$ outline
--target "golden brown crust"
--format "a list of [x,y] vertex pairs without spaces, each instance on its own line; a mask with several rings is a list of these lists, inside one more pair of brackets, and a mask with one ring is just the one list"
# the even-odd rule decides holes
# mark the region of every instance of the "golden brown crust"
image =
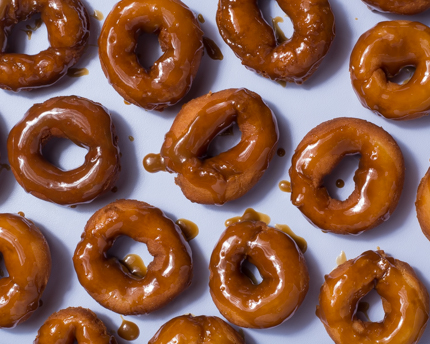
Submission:
[[420,13],[425,11],[430,8],[430,0],[416,0],[412,1],[408,0],[361,0],[368,5],[370,9],[378,11],[406,15],[411,15]]

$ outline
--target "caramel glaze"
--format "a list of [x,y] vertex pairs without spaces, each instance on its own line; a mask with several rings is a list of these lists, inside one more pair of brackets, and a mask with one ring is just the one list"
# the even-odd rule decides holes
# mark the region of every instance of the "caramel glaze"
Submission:
[[122,322],[117,332],[120,337],[128,341],[131,341],[136,339],[139,337],[140,333],[139,327],[134,323],[130,321],[128,321],[123,318],[122,317]]
[[143,261],[141,257],[135,254],[128,254],[121,262],[127,269],[127,270],[135,276],[139,278],[143,278],[146,276],[147,272],[147,268]]
[[34,32],[40,28],[43,23],[43,21],[41,18],[37,18],[39,19],[36,19],[34,27],[30,26],[31,25],[26,25],[26,30],[23,30],[27,35],[28,40],[31,40],[32,34]]
[[278,16],[272,19],[272,23],[275,35],[276,38],[278,43],[281,44],[286,41],[288,40],[281,28],[280,29],[279,23],[283,23],[284,21],[282,17]]
[[6,164],[0,164],[0,171],[4,169],[8,171],[12,170],[11,169],[10,165]]
[[238,332],[234,330],[231,326],[219,318],[218,317],[200,316],[184,315],[172,319],[163,325],[149,342],[148,344],[162,344],[166,343],[185,344],[195,343],[216,344],[220,343],[225,344],[245,344],[244,340]]
[[[81,284],[93,298],[103,306],[119,314],[130,315],[148,313],[160,308],[169,302],[191,284],[192,274],[192,266],[191,249],[182,234],[180,228],[164,215],[162,211],[143,202],[128,200],[118,200],[97,211],[90,219],[87,224],[80,243],[78,244],[73,258],[74,266]],[[123,235],[128,236],[135,240],[146,244],[149,252],[155,258],[148,266],[146,277],[142,279],[137,277],[121,268],[121,264],[116,257],[108,257],[107,253],[118,237]]]
[[289,181],[283,180],[278,184],[280,190],[284,192],[291,193],[292,189],[291,188],[291,183]]
[[416,200],[415,204],[416,208],[417,216],[421,229],[424,235],[430,240],[430,211],[429,213],[430,205],[430,168],[428,170],[422,179],[418,187]]
[[74,343],[75,341],[79,343],[104,344],[117,344],[116,339],[108,333],[106,328],[102,321],[91,310],[78,307],[77,308],[69,307],[69,308],[61,310],[51,315],[42,326],[39,330],[36,338],[34,344],[69,343]]
[[336,180],[336,187],[341,188],[343,188],[345,186],[345,182],[341,179],[337,179],[339,180]]
[[[357,95],[363,106],[384,117],[395,120],[406,120],[413,119],[430,114],[430,80],[427,76],[430,72],[430,52],[428,48],[430,41],[430,28],[418,22],[402,21],[388,21],[379,23],[360,37],[352,52],[350,62],[350,72],[352,84]],[[402,85],[387,80],[394,76],[407,66],[415,67],[416,71],[408,82]]]
[[203,43],[207,53],[210,58],[214,60],[223,60],[223,55],[220,49],[216,43],[211,39],[207,37],[203,37]]
[[[339,118],[322,123],[308,133],[298,146],[292,158],[292,165],[289,171],[292,188],[291,201],[315,225],[324,230],[339,234],[359,234],[376,226],[389,218],[396,207],[403,187],[404,177],[404,165],[402,152],[393,138],[381,128],[371,123],[360,119],[348,118]],[[323,183],[324,177],[329,174],[345,155],[360,153],[361,157],[359,167],[354,175],[355,189],[349,197],[344,201],[331,198]]]
[[[229,89],[215,93],[211,93],[193,100],[185,105],[176,117],[170,130],[165,137],[161,152],[167,171],[179,173],[175,180],[186,197],[193,202],[204,204],[221,204],[239,198],[254,186],[266,170],[275,152],[279,134],[276,119],[271,111],[263,101],[259,95],[246,89]],[[234,147],[214,157],[206,158],[206,152],[209,144],[217,135],[236,121],[242,134],[240,142]]]
[[[111,118],[106,109],[99,104],[76,96],[51,98],[42,104],[36,104],[26,113],[24,117],[10,132],[7,143],[9,160],[12,171],[19,184],[28,192],[41,199],[64,205],[70,205],[89,202],[102,193],[111,190],[119,175],[119,149],[117,145],[117,138]],[[55,137],[65,137],[79,146],[89,149],[83,165],[73,170],[64,171],[53,165],[44,158],[42,154],[43,147],[49,139]]]
[[23,217],[25,217],[25,213],[20,211],[19,210],[18,215],[19,215]]
[[9,328],[14,327],[26,320],[36,311],[39,305],[39,300],[47,284],[50,275],[51,265],[51,259],[49,247],[44,237],[37,227],[30,221],[20,216],[12,214],[0,214],[0,251],[3,255],[5,266],[10,276],[0,278],[0,328]]
[[198,14],[197,18],[200,23],[205,23],[205,20],[202,14]]
[[282,231],[283,232],[290,236],[295,242],[302,253],[305,253],[307,250],[307,244],[306,240],[302,237],[299,236],[295,233],[292,230],[288,225],[282,224],[275,224],[275,228]]
[[[429,296],[425,287],[408,264],[387,256],[383,251],[367,251],[358,257],[350,260],[339,266],[326,276],[320,293],[317,314],[330,336],[336,344],[358,343],[362,344],[391,343],[414,344],[418,342],[426,326],[429,312]],[[384,319],[379,322],[364,322],[357,318],[357,307],[361,299],[372,290],[373,288],[381,296],[385,313]]]
[[199,229],[197,225],[193,222],[189,220],[185,219],[178,219],[175,223],[180,227],[185,237],[185,238],[188,242],[195,238],[199,233]]
[[277,155],[280,157],[281,157],[285,156],[285,152],[286,153],[284,149],[283,148],[279,148],[277,151]]
[[344,251],[341,251],[340,255],[336,258],[336,265],[338,266],[346,262],[347,260],[347,259],[346,255]]
[[264,20],[256,1],[240,0],[219,0],[217,15],[217,23],[220,33],[224,40],[241,60],[246,67],[266,77],[276,80],[283,80],[300,84],[310,77],[320,64],[327,53],[335,34],[334,17],[328,0],[281,0],[277,1],[282,10],[290,17],[294,27],[294,35],[282,44],[278,44],[273,28]]
[[[198,22],[193,13],[180,0],[148,0],[144,1],[128,0],[121,0],[113,9],[105,20],[99,39],[99,55],[103,71],[111,84],[122,97],[129,102],[149,110],[162,110],[167,106],[174,105],[187,94],[196,75],[204,49],[202,39],[203,35]],[[148,71],[140,65],[135,53],[138,36],[142,32],[159,34],[159,40],[163,54]]]
[[244,213],[243,215],[234,217],[229,219],[225,221],[225,226],[227,227],[233,224],[245,221],[260,221],[266,223],[267,225],[269,224],[271,220],[269,216],[265,214],[256,211],[252,208],[247,208]]
[[80,77],[84,76],[89,75],[89,70],[86,68],[69,68],[67,72],[67,76],[72,77]]
[[417,0],[413,1],[405,0],[362,0],[367,4],[370,9],[382,12],[399,14],[406,15],[411,15],[420,13],[425,11],[430,8],[430,0]]
[[[37,1],[0,1],[0,49],[0,88],[13,91],[28,90],[52,85],[67,73],[68,68],[74,65],[83,54],[89,35],[89,18],[85,8],[79,0],[58,0],[57,6],[52,6],[52,0],[39,0]],[[15,54],[6,52],[8,34],[16,24],[29,18],[36,13],[41,13],[41,18],[46,26],[50,44],[49,48],[35,55]]]
[[166,167],[164,163],[164,159],[162,158],[160,154],[156,154],[150,153],[144,157],[143,164],[144,167],[147,172],[151,173],[155,173],[161,171],[166,171]]
[[[244,221],[230,225],[222,235],[212,254],[209,267],[210,273],[210,290],[213,301],[221,313],[229,321],[238,326],[252,328],[266,328],[278,325],[294,314],[304,299],[308,289],[309,281],[309,276],[304,256],[292,239],[282,231],[269,227],[263,222]],[[254,264],[260,272],[263,281],[256,286],[241,270],[241,266],[245,259]]]
[[97,10],[94,10],[94,12],[92,16],[94,18],[98,20],[98,21],[102,21],[104,18],[104,16],[102,12]]

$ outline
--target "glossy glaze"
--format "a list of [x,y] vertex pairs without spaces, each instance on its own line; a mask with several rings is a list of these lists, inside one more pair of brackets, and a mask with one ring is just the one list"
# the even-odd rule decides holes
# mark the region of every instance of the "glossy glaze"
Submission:
[[89,70],[86,68],[69,68],[69,69],[67,72],[67,76],[72,77],[80,77],[84,76],[89,75]]
[[225,222],[225,226],[227,227],[233,224],[245,221],[260,221],[266,223],[268,226],[271,220],[270,217],[266,214],[257,211],[252,208],[247,208],[241,216],[236,216],[232,218],[227,219]]
[[292,189],[291,188],[291,183],[289,181],[283,180],[279,182],[278,186],[280,190],[284,192],[291,193]]
[[[203,53],[202,32],[198,22],[193,13],[180,0],[148,0],[144,1],[130,0],[123,0],[116,4],[105,20],[99,39],[99,55],[103,71],[111,84],[122,97],[129,102],[149,110],[162,110],[167,106],[174,105],[187,94],[196,75]],[[158,34],[160,44],[163,54],[148,71],[140,65],[135,53],[138,37],[142,32]]]
[[415,203],[417,215],[418,220],[423,233],[427,238],[430,242],[430,168],[424,176],[421,181],[418,187],[416,201]]
[[104,18],[104,16],[102,12],[97,10],[94,10],[94,12],[92,16],[94,18],[98,20],[98,21],[102,21]]
[[147,272],[147,268],[143,261],[141,257],[135,254],[128,254],[124,259],[120,261],[127,269],[130,273],[139,278],[142,278],[146,276]]
[[39,305],[39,300],[47,284],[50,275],[51,265],[51,259],[49,247],[44,237],[37,227],[30,221],[20,216],[12,214],[0,214],[0,251],[3,256],[5,266],[10,276],[0,278],[0,328],[7,328],[14,327],[26,320],[36,311]]
[[[23,0],[19,1],[11,0],[1,0],[0,5],[0,88],[13,91],[28,90],[52,85],[67,73],[67,70],[77,62],[83,53],[89,37],[89,18],[85,8],[79,0]],[[26,20],[36,13],[41,13],[41,18],[45,24],[48,32],[48,37],[50,44],[49,48],[35,55],[7,53],[7,39],[15,25],[22,21]]]
[[[430,79],[428,75],[430,71],[430,28],[418,22],[402,21],[388,21],[379,23],[360,37],[352,52],[350,60],[350,74],[353,87],[363,106],[384,117],[395,120],[409,120],[430,114]],[[387,80],[399,73],[401,69],[408,66],[415,67],[415,72],[412,77],[407,83],[400,85]]]
[[185,238],[188,242],[195,238],[199,233],[199,229],[197,225],[193,222],[189,220],[185,219],[178,219],[175,223],[180,227],[185,237]]
[[202,14],[198,14],[197,18],[200,23],[205,23],[205,20]]
[[343,188],[345,186],[345,182],[341,179],[337,179],[335,183],[336,187],[339,188]]
[[211,39],[207,37],[203,37],[203,43],[207,53],[210,58],[214,60],[223,60],[223,55],[220,49],[216,43]]
[[218,317],[200,316],[184,315],[172,319],[163,325],[149,342],[148,344],[167,344],[169,343],[182,344],[245,344],[245,342],[238,332],[225,322]]
[[[26,113],[24,117],[10,132],[7,143],[8,155],[11,168],[19,184],[28,192],[41,199],[64,205],[70,205],[89,202],[102,193],[111,190],[118,177],[120,168],[119,153],[116,134],[111,118],[106,109],[99,104],[76,96],[53,98],[41,104],[36,104]],[[61,137],[69,139],[77,145],[88,149],[83,166],[69,171],[64,171],[48,162],[42,155],[42,150],[47,141],[54,137]]]
[[[244,221],[232,225],[223,233],[212,254],[209,267],[210,273],[210,279],[209,283],[212,299],[219,310],[229,321],[238,326],[252,328],[266,328],[278,325],[293,315],[304,299],[308,289],[309,279],[308,271],[304,257],[294,241],[282,231],[269,227],[263,222]],[[262,282],[256,285],[245,275],[241,271],[241,266],[245,259],[257,267],[262,278]]]
[[[408,264],[387,256],[383,251],[368,251],[354,259],[350,260],[339,266],[329,274],[325,276],[325,281],[321,289],[317,314],[330,336],[336,344],[349,344],[353,343],[368,344],[414,344],[418,342],[426,326],[429,312],[429,297],[425,287]],[[373,288],[381,296],[385,315],[381,322],[363,322],[356,316],[359,301],[372,290]]]
[[144,157],[143,164],[144,167],[146,171],[150,173],[154,173],[162,171],[166,171],[166,167],[164,163],[164,159],[162,158],[160,154],[156,154],[150,153]]
[[280,157],[286,156],[284,155],[286,154],[285,149],[281,148],[280,148],[277,150],[277,155]]
[[[395,209],[402,191],[404,179],[404,165],[402,152],[393,138],[381,128],[371,123],[360,119],[348,118],[339,118],[322,123],[308,133],[297,147],[292,159],[292,165],[289,171],[292,189],[291,198],[293,204],[316,226],[324,230],[339,234],[357,234],[370,229],[387,220]],[[351,195],[344,201],[331,198],[323,183],[324,177],[329,174],[344,157],[353,154],[361,154],[359,166],[354,175],[355,188]]]
[[[279,134],[276,119],[271,111],[258,94],[245,89],[229,89],[222,91],[208,94],[193,100],[186,104],[176,117],[169,132],[165,135],[165,140],[161,149],[161,155],[168,171],[178,173],[175,180],[186,197],[193,202],[205,204],[221,204],[239,198],[251,189],[261,177],[267,168],[275,152]],[[214,157],[206,158],[206,152],[210,142],[220,133],[236,122],[242,134],[241,141],[234,147]]]
[[57,344],[76,343],[107,344],[117,344],[116,339],[108,333],[106,328],[102,321],[89,309],[69,307],[69,308],[60,310],[49,317],[39,330],[36,338],[33,344]]
[[[118,200],[97,211],[90,219],[87,224],[81,240],[77,247],[73,258],[74,266],[81,284],[93,298],[103,306],[115,312],[126,315],[149,313],[165,305],[190,285],[192,276],[192,266],[191,249],[182,234],[180,228],[164,215],[162,211],[143,202],[128,200]],[[118,259],[107,255],[108,250],[113,246],[116,239],[124,235],[147,245],[149,253],[154,256],[154,260],[148,265],[147,274],[143,279],[137,277],[123,269]]]
[[367,4],[370,9],[382,12],[399,14],[406,15],[411,15],[420,13],[425,11],[430,8],[430,0],[416,0],[412,1],[408,0],[362,0]]
[[278,43],[281,44],[284,42],[288,40],[281,28],[280,29],[279,23],[283,23],[284,21],[284,19],[282,17],[278,16],[272,19],[272,23],[275,35],[276,38]]
[[246,67],[266,77],[276,80],[282,80],[300,84],[310,77],[318,67],[327,53],[335,34],[334,17],[329,2],[325,0],[277,0],[279,5],[292,21],[294,28],[294,33],[291,39],[279,44],[273,29],[263,18],[256,0],[219,0],[217,15],[217,23],[220,33],[224,40],[241,60]]
[[123,318],[122,317],[122,322],[117,332],[120,337],[128,341],[130,341],[134,340],[138,338],[140,334],[140,330],[138,326],[134,323]]

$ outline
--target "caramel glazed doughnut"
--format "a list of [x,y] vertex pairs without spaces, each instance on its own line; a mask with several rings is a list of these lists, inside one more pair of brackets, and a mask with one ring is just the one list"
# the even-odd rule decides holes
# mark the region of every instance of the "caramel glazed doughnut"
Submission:
[[219,31],[224,40],[241,60],[244,66],[268,78],[276,80],[283,80],[300,84],[309,78],[318,67],[327,53],[335,35],[335,23],[333,14],[328,0],[277,0],[278,4],[291,20],[294,26],[294,33],[292,37],[283,43],[278,43],[273,29],[264,19],[258,7],[257,0],[219,0],[216,19]]
[[8,277],[0,277],[0,328],[9,328],[14,327],[28,319],[39,307],[39,301],[45,289],[50,275],[51,265],[51,259],[49,247],[43,235],[37,227],[30,221],[20,216],[12,214],[0,214],[0,252],[3,256],[4,262],[9,275]]
[[[185,4],[178,0],[147,0],[143,1],[131,0],[122,0],[113,9],[105,20],[99,39],[99,55],[102,68],[109,82],[122,97],[127,101],[148,110],[162,111],[165,107],[174,105],[184,97],[189,90],[198,70],[204,50],[203,43],[203,35],[198,22],[194,15]],[[135,52],[138,38],[141,32],[158,34],[159,41],[163,54],[148,71],[140,65]]]
[[49,344],[72,343],[76,340],[77,343],[105,344],[117,344],[116,338],[108,333],[106,328],[102,321],[89,309],[69,307],[69,308],[61,310],[51,315],[42,326],[39,330],[36,338],[33,344]]
[[416,0],[412,1],[408,0],[361,0],[366,3],[370,9],[382,12],[394,13],[398,14],[407,15],[411,15],[420,13],[425,11],[430,8],[430,0]]
[[[414,344],[418,342],[425,329],[429,315],[429,295],[424,285],[418,278],[412,268],[406,263],[387,256],[383,251],[368,251],[357,257],[342,264],[325,277],[325,281],[321,289],[316,313],[322,322],[330,336],[336,344],[349,344],[353,343],[368,344],[382,343],[391,344]],[[381,296],[385,316],[383,320],[379,322],[363,321],[357,318],[357,307],[361,299],[373,289]]]
[[415,206],[416,204],[417,217],[421,228],[424,235],[430,240],[430,168],[424,176],[421,181],[418,187],[416,201]]
[[[387,21],[378,23],[375,27],[369,30],[359,38],[352,52],[350,60],[350,72],[353,88],[363,106],[384,117],[395,120],[409,120],[430,114],[430,80],[428,76],[430,72],[430,28],[420,22],[400,21]],[[415,67],[416,69],[411,79],[402,84],[391,82],[388,78],[395,77],[403,68],[409,66]],[[416,2],[411,0],[411,4]]]
[[[369,122],[360,119],[350,118],[337,118],[318,125],[305,136],[296,149],[292,159],[292,165],[289,171],[292,191],[291,200],[307,218],[310,222],[323,230],[339,234],[359,234],[374,227],[387,220],[395,209],[398,203],[404,183],[404,162],[402,152],[394,139],[383,129]],[[359,166],[354,175],[355,188],[351,195],[344,201],[331,198],[323,183],[325,178],[345,156],[355,154],[361,154]]]
[[172,319],[162,326],[159,330],[149,342],[148,344],[163,344],[167,343],[184,344],[241,344],[245,344],[245,342],[238,332],[225,322],[217,317],[199,316],[184,315]]
[[[181,229],[172,221],[164,215],[162,211],[143,202],[131,200],[118,200],[97,211],[89,220],[82,235],[82,240],[77,246],[73,259],[75,269],[79,280],[81,284],[93,298],[103,306],[117,313],[128,315],[144,314],[157,310],[169,302],[191,284],[192,274],[192,265],[191,250],[182,233]],[[150,254],[154,256],[154,260],[149,264],[146,276],[142,279],[134,275],[114,257],[108,257],[107,253],[118,237],[124,235],[147,245]]]
[[[67,73],[67,70],[77,62],[84,52],[90,33],[89,17],[85,8],[80,0],[0,0],[0,88],[14,91],[27,90],[52,85]],[[17,23],[27,20],[36,13],[41,13],[41,18],[46,26],[50,44],[49,48],[35,55],[15,54],[6,52],[7,44],[7,39],[13,28]]]
[[[101,194],[112,189],[118,177],[120,169],[120,155],[115,130],[110,116],[106,109],[99,104],[76,96],[53,98],[41,104],[36,104],[26,113],[24,117],[10,132],[7,143],[8,153],[11,169],[17,181],[26,191],[41,199],[64,205],[69,205],[90,202]],[[69,139],[77,145],[88,149],[83,166],[69,171],[64,171],[52,164],[42,156],[43,147],[52,137],[61,137]]]
[[[293,239],[284,232],[267,226],[263,221],[244,221],[229,226],[221,236],[212,254],[209,267],[210,273],[210,279],[209,283],[212,299],[223,316],[232,323],[238,326],[250,328],[268,328],[278,325],[292,316],[302,303],[307,293],[309,285],[309,276],[304,256]],[[241,266],[245,260],[257,267],[263,281],[256,286],[241,270]]]
[[[264,174],[275,151],[279,136],[277,122],[272,112],[259,95],[246,89],[229,89],[199,97],[187,103],[177,115],[170,130],[166,135],[161,151],[161,156],[168,171],[179,173],[175,180],[186,197],[193,202],[204,204],[221,204],[239,198],[250,190]],[[206,152],[210,143],[215,137],[234,124],[236,122],[242,134],[241,140],[236,146],[214,157],[207,157]]]

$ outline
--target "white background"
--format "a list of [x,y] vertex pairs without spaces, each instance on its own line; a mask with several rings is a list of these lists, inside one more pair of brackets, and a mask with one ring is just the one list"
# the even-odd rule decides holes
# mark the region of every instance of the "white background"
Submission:
[[[79,78],[64,78],[54,86],[30,92],[13,93],[0,90],[0,138],[1,162],[7,163],[6,140],[9,131],[32,105],[60,95],[79,95],[101,103],[110,110],[117,130],[122,154],[122,167],[117,193],[108,193],[92,203],[72,209],[42,201],[26,193],[16,182],[10,171],[2,170],[0,174],[0,211],[15,213],[21,211],[39,226],[49,242],[53,263],[51,277],[43,297],[43,305],[28,321],[11,330],[0,330],[0,343],[30,343],[34,340],[37,330],[52,312],[71,306],[85,306],[96,312],[110,330],[116,330],[121,322],[120,316],[98,305],[79,284],[72,263],[72,255],[87,220],[98,209],[118,198],[138,199],[159,207],[172,219],[185,218],[194,221],[200,227],[200,234],[191,243],[195,265],[192,286],[164,308],[147,316],[125,318],[138,324],[141,330],[138,343],[147,342],[161,325],[173,317],[186,313],[221,316],[209,296],[207,266],[213,248],[224,228],[224,220],[242,213],[248,206],[271,216],[273,223],[287,224],[308,241],[308,250],[305,255],[310,273],[310,288],[304,303],[292,318],[276,328],[265,330],[245,330],[246,342],[249,343],[332,343],[314,312],[323,276],[335,268],[335,260],[342,250],[352,259],[365,251],[379,246],[391,255],[412,265],[426,286],[430,290],[430,269],[427,264],[429,243],[422,233],[417,222],[414,204],[418,184],[428,167],[430,154],[429,137],[430,119],[424,118],[410,122],[392,122],[379,117],[362,107],[352,89],[348,69],[350,53],[359,36],[380,21],[397,19],[401,16],[373,13],[360,0],[330,0],[335,15],[337,34],[333,45],[318,71],[302,86],[288,84],[285,88],[275,82],[263,78],[244,68],[220,37],[215,22],[217,0],[186,0],[187,5],[197,14],[201,13],[207,21],[201,26],[205,33],[219,45],[224,55],[224,61],[213,61],[205,54],[191,91],[182,102],[160,114],[124,104],[123,100],[108,83],[101,70],[96,47],[90,46],[76,67],[88,68],[90,75]],[[308,131],[323,121],[342,116],[362,118],[381,126],[395,138],[403,151],[406,165],[406,180],[399,206],[388,222],[357,237],[325,234],[312,226],[290,202],[290,194],[279,191],[278,182],[287,179],[293,150]],[[277,116],[281,135],[279,146],[287,150],[284,157],[275,156],[262,180],[245,196],[221,207],[191,204],[174,183],[174,176],[167,173],[149,174],[143,169],[142,158],[150,152],[158,152],[175,115],[184,103],[197,96],[232,87],[246,87],[260,94]],[[35,32],[30,42],[19,26],[15,29],[12,39],[17,52],[35,53],[47,47],[45,26]],[[64,143],[50,149],[50,156],[65,168],[77,167],[82,161],[85,151]],[[341,176],[348,182],[346,188],[336,191],[332,184],[329,189],[345,198],[352,189],[352,168],[358,161],[351,158],[330,182]],[[142,244],[123,239],[121,245],[116,245],[115,252],[121,258],[131,252],[141,254],[148,265],[150,259]],[[90,14],[96,9],[107,16],[115,1],[87,0],[85,4]],[[260,4],[267,19],[283,14],[275,1],[263,0]],[[148,40],[149,47],[142,48],[151,63],[156,59],[159,49],[153,38]],[[102,23],[91,18],[91,44],[96,44]],[[381,320],[381,310],[376,306],[369,312],[372,320]],[[429,13],[407,18],[430,24]],[[422,343],[430,342],[430,329],[421,338]],[[286,33],[291,36],[291,25],[284,25]],[[130,135],[134,137],[133,143],[128,139]]]

